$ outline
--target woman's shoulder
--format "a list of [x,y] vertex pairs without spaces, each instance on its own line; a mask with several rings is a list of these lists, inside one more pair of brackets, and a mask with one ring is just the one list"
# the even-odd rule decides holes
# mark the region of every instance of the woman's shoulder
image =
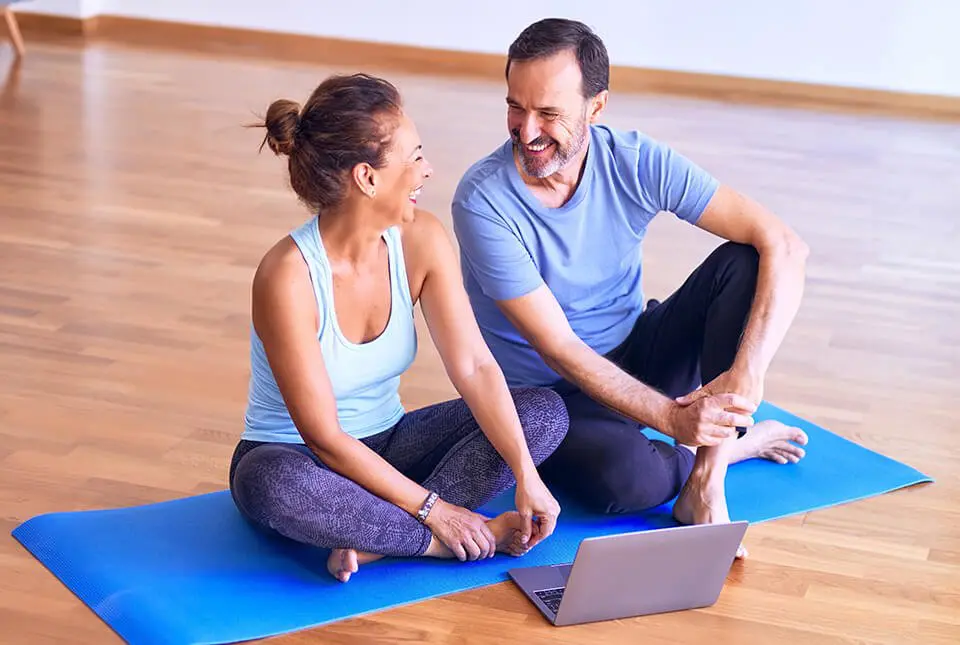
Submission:
[[449,243],[446,230],[439,218],[431,212],[423,209],[416,209],[413,219],[400,225],[398,231],[403,241],[405,251],[409,249],[415,252],[429,251],[431,247],[439,241],[445,240]]
[[299,300],[313,289],[307,265],[299,248],[290,236],[284,236],[264,253],[255,271],[252,283],[253,306],[267,302],[275,302],[288,299]]
[[443,256],[443,250],[452,243],[445,227],[439,218],[430,211],[416,209],[413,219],[400,225],[397,229],[402,241],[403,254],[412,294],[415,300],[426,277],[435,267]]
[[450,245],[450,238],[445,227],[438,217],[429,211],[417,209],[413,220],[404,223],[398,228],[402,241],[404,254],[409,268],[411,262],[428,267],[435,261],[439,245]]
[[306,266],[299,250],[292,238],[288,235],[278,240],[264,253],[256,269],[255,279],[268,280],[274,280],[278,278],[289,278],[293,274],[299,272],[306,273]]

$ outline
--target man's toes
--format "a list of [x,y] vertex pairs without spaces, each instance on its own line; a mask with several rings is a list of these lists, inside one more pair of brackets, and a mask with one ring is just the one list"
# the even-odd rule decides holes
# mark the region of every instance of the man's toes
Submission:
[[805,450],[792,444],[787,444],[779,448],[779,451],[794,462],[797,462],[805,456]]
[[781,464],[792,463],[798,463],[805,453],[800,449],[789,444],[771,447],[768,452],[769,458]]

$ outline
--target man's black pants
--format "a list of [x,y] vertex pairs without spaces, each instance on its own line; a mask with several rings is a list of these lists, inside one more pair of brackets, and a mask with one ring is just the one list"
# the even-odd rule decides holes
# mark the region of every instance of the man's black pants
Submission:
[[[715,249],[674,294],[662,302],[644,309],[626,340],[606,357],[639,380],[673,398],[689,393],[729,369],[735,357],[755,294],[759,261],[758,252],[751,246],[728,242]],[[546,484],[563,492],[591,510],[609,513],[627,513],[655,507],[676,497],[690,473],[695,455],[688,449],[645,437],[641,425],[597,403],[571,384],[564,382],[555,387],[565,401],[570,419],[570,429],[560,447],[539,467]]]

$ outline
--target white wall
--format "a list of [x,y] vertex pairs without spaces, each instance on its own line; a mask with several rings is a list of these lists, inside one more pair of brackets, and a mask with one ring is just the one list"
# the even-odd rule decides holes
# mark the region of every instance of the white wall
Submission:
[[87,17],[83,12],[83,6],[84,0],[28,0],[23,2],[15,2],[13,5],[14,10],[18,11],[75,18],[83,18]]
[[16,11],[83,19],[99,15],[105,2],[113,0],[24,0],[13,3]]
[[960,96],[960,38],[953,37],[960,20],[960,0],[678,0],[671,2],[652,0],[554,0],[548,3],[537,0],[421,0],[412,3],[389,0],[338,1],[276,0],[267,3],[246,0],[39,0],[29,5],[82,5],[82,11],[129,16],[503,54],[511,41],[525,25],[546,15],[577,18],[591,25],[607,43],[613,64],[880,89]]

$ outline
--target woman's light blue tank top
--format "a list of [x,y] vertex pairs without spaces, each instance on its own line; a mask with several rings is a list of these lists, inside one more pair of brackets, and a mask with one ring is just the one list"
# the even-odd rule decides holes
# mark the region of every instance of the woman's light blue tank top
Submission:
[[[337,413],[342,430],[358,439],[390,429],[404,413],[398,390],[400,376],[414,360],[417,350],[417,338],[412,304],[399,231],[396,227],[387,230],[383,236],[388,249],[391,302],[391,310],[386,328],[376,339],[359,345],[348,340],[341,331],[334,311],[332,271],[314,217],[290,233],[307,264],[318,308],[318,340],[337,403]],[[240,438],[255,441],[303,443],[303,439],[292,421],[267,360],[262,343],[251,326],[251,370],[244,430]]]

